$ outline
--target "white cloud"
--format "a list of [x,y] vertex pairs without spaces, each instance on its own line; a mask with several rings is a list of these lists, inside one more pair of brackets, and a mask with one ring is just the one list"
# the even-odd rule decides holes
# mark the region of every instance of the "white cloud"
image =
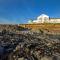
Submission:
[[10,20],[2,18],[0,18],[0,24],[17,24],[16,20]]

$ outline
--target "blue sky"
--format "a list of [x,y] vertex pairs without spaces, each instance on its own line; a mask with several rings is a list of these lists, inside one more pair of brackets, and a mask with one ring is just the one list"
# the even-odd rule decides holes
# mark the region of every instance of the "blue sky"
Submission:
[[37,16],[39,16],[41,14],[46,14],[50,16],[51,17],[56,18],[60,18],[60,0],[0,0],[0,23],[4,23],[13,24],[28,23],[26,22],[30,19],[34,19],[33,20],[37,18]]

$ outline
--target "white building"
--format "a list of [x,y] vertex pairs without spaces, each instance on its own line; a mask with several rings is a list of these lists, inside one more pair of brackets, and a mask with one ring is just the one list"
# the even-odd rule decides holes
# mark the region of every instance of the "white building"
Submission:
[[38,19],[31,21],[34,23],[60,23],[60,18],[50,18],[48,15],[42,14],[41,15],[36,18]]

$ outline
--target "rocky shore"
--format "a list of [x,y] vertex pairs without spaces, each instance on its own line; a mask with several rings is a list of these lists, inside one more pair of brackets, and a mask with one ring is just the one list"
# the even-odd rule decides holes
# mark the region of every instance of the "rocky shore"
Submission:
[[22,31],[22,33],[17,34],[16,32],[4,31],[4,30],[0,32],[0,60],[60,60],[60,35],[57,35],[47,34],[42,31],[39,32],[35,31]]

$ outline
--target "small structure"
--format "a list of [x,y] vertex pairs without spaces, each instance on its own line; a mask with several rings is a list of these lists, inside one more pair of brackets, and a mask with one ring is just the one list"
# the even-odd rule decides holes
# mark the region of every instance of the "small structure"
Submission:
[[31,20],[29,20],[28,23],[31,24],[34,22]]

